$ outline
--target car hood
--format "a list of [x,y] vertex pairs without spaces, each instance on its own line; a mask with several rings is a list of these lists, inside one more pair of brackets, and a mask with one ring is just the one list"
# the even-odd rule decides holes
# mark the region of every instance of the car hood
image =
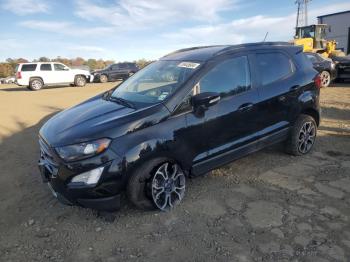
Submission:
[[104,100],[103,95],[99,95],[80,104],[57,114],[45,123],[40,130],[40,136],[49,144],[54,147],[78,143],[89,141],[105,137],[111,138],[115,138],[157,122],[161,119],[154,112],[159,112],[159,106],[165,114],[165,107],[161,104],[141,109],[136,110],[105,99]]
[[105,71],[106,70],[101,69],[103,70],[96,70],[92,71],[92,74],[98,74]]
[[90,75],[90,72],[88,70],[78,69],[70,69],[76,74]]

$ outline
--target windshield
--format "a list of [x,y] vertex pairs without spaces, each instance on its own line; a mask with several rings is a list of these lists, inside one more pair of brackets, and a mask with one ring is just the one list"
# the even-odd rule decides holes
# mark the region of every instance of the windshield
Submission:
[[155,104],[164,100],[173,93],[198,69],[200,64],[194,62],[176,61],[163,60],[152,63],[138,72],[120,85],[111,95],[112,98],[120,98],[136,104]]

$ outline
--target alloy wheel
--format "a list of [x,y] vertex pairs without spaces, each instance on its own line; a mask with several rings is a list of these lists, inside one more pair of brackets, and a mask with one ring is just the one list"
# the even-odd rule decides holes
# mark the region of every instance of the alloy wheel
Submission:
[[159,209],[163,211],[167,211],[171,209],[175,206],[179,204],[183,198],[185,193],[185,176],[179,165],[167,162],[159,167],[156,171],[153,177],[151,186],[152,198],[153,202]]
[[77,79],[77,85],[80,86],[84,86],[85,84],[85,79],[84,81],[83,77],[79,76]]
[[313,122],[305,122],[302,126],[299,132],[298,147],[299,153],[300,151],[303,155],[304,154],[308,153],[311,149],[314,143],[316,135],[316,128]]
[[42,88],[42,82],[39,80],[33,80],[31,84],[31,86],[33,89],[38,90]]
[[328,87],[330,83],[331,79],[330,73],[326,71],[323,71],[321,74],[321,86],[324,87]]
[[100,77],[100,81],[101,83],[105,83],[109,80],[108,79],[106,75],[101,75]]

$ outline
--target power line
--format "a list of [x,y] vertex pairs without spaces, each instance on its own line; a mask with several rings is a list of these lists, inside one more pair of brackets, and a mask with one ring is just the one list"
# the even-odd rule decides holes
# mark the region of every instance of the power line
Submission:
[[296,0],[295,3],[296,5],[297,3],[297,12],[296,27],[307,26],[308,24],[308,3],[312,0]]

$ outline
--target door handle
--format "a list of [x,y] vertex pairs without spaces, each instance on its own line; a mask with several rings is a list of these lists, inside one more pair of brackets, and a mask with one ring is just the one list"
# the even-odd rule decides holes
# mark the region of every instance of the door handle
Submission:
[[245,103],[241,105],[241,106],[237,109],[242,112],[243,111],[248,111],[252,109],[253,105],[253,103]]

